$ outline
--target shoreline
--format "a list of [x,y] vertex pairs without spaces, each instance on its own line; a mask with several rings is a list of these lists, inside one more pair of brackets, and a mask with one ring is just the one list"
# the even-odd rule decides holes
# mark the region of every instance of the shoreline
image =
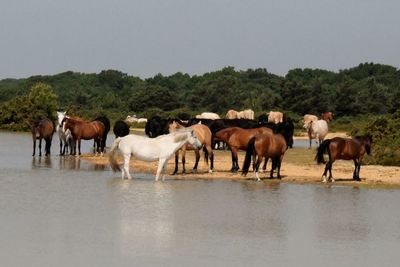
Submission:
[[[375,188],[396,188],[400,189],[400,167],[394,166],[368,165],[362,165],[360,173],[361,181],[359,182],[351,180],[354,168],[353,161],[348,161],[338,160],[333,164],[332,173],[336,181],[332,182],[323,183],[321,178],[325,165],[323,164],[319,165],[314,161],[315,149],[297,148],[287,150],[282,163],[281,171],[282,179],[269,179],[269,173],[259,173],[263,183],[280,183],[303,184],[309,184],[333,186],[345,186]],[[242,176],[240,171],[236,173],[230,172],[231,164],[231,154],[229,150],[221,151],[216,149],[214,159],[214,169],[213,173],[208,173],[208,167],[204,161],[202,152],[197,173],[193,174],[191,172],[195,160],[193,151],[186,152],[186,174],[182,174],[181,154],[179,158],[179,165],[178,174],[172,175],[175,166],[174,157],[169,160],[166,167],[165,180],[221,180],[254,181],[254,173],[250,170],[247,176]],[[154,176],[159,162],[145,162],[137,160],[132,157],[130,163],[130,172],[135,179],[135,173],[147,173]],[[91,164],[109,166],[108,156],[95,156],[92,154],[84,154],[80,157]],[[240,166],[243,162],[245,153],[241,151],[238,154]],[[121,178],[121,172],[116,172],[115,177]],[[118,155],[118,162],[122,165],[122,157]],[[270,171],[270,161],[266,169]]]

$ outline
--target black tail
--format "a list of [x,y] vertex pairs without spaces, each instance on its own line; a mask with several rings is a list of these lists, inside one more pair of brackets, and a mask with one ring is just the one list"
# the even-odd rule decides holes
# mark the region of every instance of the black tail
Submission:
[[316,160],[318,164],[325,163],[326,163],[323,156],[325,152],[329,149],[329,144],[331,143],[331,139],[326,139],[328,140],[323,141],[323,143],[321,143],[317,150],[317,155],[316,153],[315,160]]
[[245,158],[242,169],[242,175],[246,175],[248,172],[251,161],[252,156],[255,148],[255,142],[256,138],[254,137],[249,140],[247,147]]
[[208,166],[208,160],[209,156],[208,151],[206,147],[207,146],[203,146],[204,156],[204,160]]

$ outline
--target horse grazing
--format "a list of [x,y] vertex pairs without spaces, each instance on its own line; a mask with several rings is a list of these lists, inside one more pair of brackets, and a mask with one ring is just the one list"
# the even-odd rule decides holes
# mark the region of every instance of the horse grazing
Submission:
[[254,111],[251,109],[248,109],[238,112],[238,118],[241,119],[247,119],[254,120]]
[[211,112],[204,112],[199,115],[194,116],[198,119],[212,119],[210,120],[220,119],[220,116],[218,114]]
[[321,119],[327,121],[327,122],[331,122],[333,119],[333,113],[331,112],[323,112],[325,113],[321,113]]
[[[327,182],[327,172],[329,171],[329,179],[333,182],[335,181],[332,176],[332,166],[335,160],[339,159],[348,160],[354,160],[355,169],[353,175],[353,179],[360,182],[359,172],[360,174],[361,160],[366,152],[369,156],[371,152],[372,138],[371,136],[362,136],[364,137],[345,138],[337,137],[330,139],[325,140],[319,147],[316,155],[316,159],[318,163],[326,163],[325,168],[324,172],[322,176],[323,182]],[[327,163],[324,159],[324,153],[327,152],[329,157],[329,161]]]
[[51,144],[53,135],[55,130],[54,122],[50,119],[48,118],[44,118],[32,126],[33,151],[32,157],[33,156],[35,156],[36,144],[36,140],[39,139],[39,156],[42,156],[41,149],[42,139],[46,140],[45,141],[45,156],[51,155],[50,154]]
[[270,111],[268,114],[268,122],[278,124],[278,123],[282,123],[283,121],[283,113],[278,111]]
[[244,162],[242,170],[242,175],[247,175],[251,161],[251,157],[254,156],[256,159],[254,165],[255,178],[260,182],[260,178],[258,173],[259,167],[262,161],[263,157],[272,159],[272,167],[270,173],[270,178],[273,178],[273,173],[276,168],[277,170],[277,178],[281,180],[280,170],[283,157],[287,149],[293,145],[293,134],[294,128],[292,123],[287,122],[280,125],[280,126],[275,133],[262,134],[258,134],[251,138],[248,143]]
[[[104,153],[104,145],[103,138],[105,130],[105,127],[103,123],[99,121],[85,121],[74,119],[68,116],[64,117],[64,123],[63,128],[65,132],[68,128],[70,130],[73,137],[76,142],[77,142],[78,146],[79,155],[81,155],[81,140],[87,140],[94,139],[97,145],[97,153]],[[76,144],[75,142],[72,155],[76,155]]]
[[[190,129],[191,130],[184,129],[165,135],[160,136],[156,138],[151,138],[143,136],[131,134],[124,137],[118,137],[114,142],[109,153],[109,159],[111,167],[113,171],[120,170],[119,166],[116,159],[116,153],[118,150],[122,152],[124,160],[124,163],[122,171],[122,180],[126,175],[128,179],[132,179],[132,178],[129,172],[129,164],[131,155],[140,160],[149,162],[158,161],[158,166],[155,181],[158,181],[163,170],[164,170],[169,158],[187,142],[196,148],[200,148],[201,144],[195,135],[194,130]],[[164,182],[164,177],[161,178]]]
[[[209,168],[209,173],[212,173],[213,169],[214,156],[212,149],[212,134],[210,129],[206,126],[202,124],[196,124],[186,128],[180,124],[176,121],[173,121],[169,126],[169,132],[175,132],[180,129],[192,129],[202,145],[204,145],[203,149],[205,154],[205,160],[208,166],[208,157],[210,157],[211,166]],[[194,149],[195,153],[195,164],[193,168],[193,172],[196,172],[200,156],[199,148],[193,147],[187,144],[187,145],[182,146],[181,151],[182,149],[182,165],[183,169],[182,173],[184,174],[186,172],[185,167],[185,156],[186,150]],[[173,173],[174,174],[178,173],[179,150],[175,154],[175,169]]]
[[123,137],[129,134],[130,133],[130,129],[128,124],[125,122],[121,120],[119,120],[115,122],[113,128],[113,132],[115,136],[115,138],[119,137]]
[[215,135],[215,141],[222,141],[226,143],[231,150],[232,160],[232,165],[231,172],[235,172],[235,171],[239,170],[238,157],[238,150],[246,150],[248,145],[249,140],[257,134],[261,134],[272,133],[271,129],[264,127],[255,128],[249,129],[244,129],[237,127],[229,127],[218,131]]
[[307,124],[306,122],[303,127],[307,130],[307,132],[309,139],[309,148],[311,148],[312,139],[316,139],[319,145],[320,144],[321,144],[328,132],[328,125],[326,121],[324,120],[319,120],[315,121],[311,121]]
[[238,116],[238,111],[232,109],[228,110],[228,111],[225,116],[226,119],[236,119],[240,118]]
[[70,130],[68,130],[64,131],[63,126],[63,121],[66,115],[66,111],[57,111],[58,122],[57,126],[56,126],[59,137],[60,145],[60,155],[65,155],[66,151],[68,154],[68,148],[70,151],[71,154],[72,152],[72,146],[74,141]]

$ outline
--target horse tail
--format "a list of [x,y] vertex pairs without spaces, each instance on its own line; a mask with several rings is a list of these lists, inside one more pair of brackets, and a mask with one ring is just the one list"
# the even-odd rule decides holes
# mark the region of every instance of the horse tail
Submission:
[[246,175],[248,172],[250,165],[252,156],[255,149],[255,142],[256,138],[254,137],[252,137],[249,141],[247,146],[245,158],[242,169],[242,175]]
[[331,142],[331,139],[326,139],[328,140],[323,141],[320,145],[317,150],[317,153],[315,158],[318,164],[325,163],[326,163],[323,156],[325,152],[329,150],[329,146]]
[[204,156],[204,160],[208,166],[208,162],[209,156],[208,151],[206,147],[207,146],[203,146]]
[[118,163],[116,159],[116,154],[118,150],[119,144],[122,139],[121,137],[118,137],[114,142],[111,147],[110,151],[108,155],[109,160],[110,164],[111,167],[114,172],[116,171],[120,171],[121,170]]

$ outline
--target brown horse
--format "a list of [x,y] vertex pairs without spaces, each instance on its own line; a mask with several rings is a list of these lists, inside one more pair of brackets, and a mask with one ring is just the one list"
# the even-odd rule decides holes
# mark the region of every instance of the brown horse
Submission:
[[223,141],[227,144],[231,151],[232,157],[232,166],[231,171],[234,172],[239,170],[238,157],[238,150],[246,150],[248,145],[249,140],[257,134],[268,133],[272,133],[271,129],[264,127],[245,129],[237,127],[231,127],[218,131],[215,135],[215,141]]
[[286,136],[280,134],[270,133],[265,134],[258,134],[249,140],[245,158],[242,170],[242,174],[245,175],[247,174],[251,161],[251,157],[257,158],[255,161],[254,166],[255,178],[260,181],[258,170],[263,157],[272,159],[272,167],[270,173],[270,178],[273,178],[273,173],[276,168],[277,170],[277,178],[281,179],[280,171],[281,165],[282,160],[285,153],[289,146]]
[[35,156],[36,142],[37,139],[39,139],[39,156],[41,156],[41,149],[42,139],[46,140],[45,141],[45,156],[46,156],[50,155],[50,151],[52,139],[53,135],[55,131],[55,127],[54,123],[51,119],[47,118],[45,118],[34,124],[32,128],[33,149],[33,153],[32,156]]
[[66,116],[64,120],[63,128],[65,132],[68,128],[69,129],[75,141],[72,155],[76,155],[76,142],[78,143],[78,147],[79,155],[81,155],[81,140],[88,140],[93,139],[97,144],[97,153],[104,153],[104,143],[102,142],[105,129],[105,127],[103,123],[99,121],[85,121],[76,119]]
[[[187,128],[193,129],[196,136],[200,142],[204,146],[203,148],[205,155],[205,160],[208,165],[208,156],[210,156],[210,163],[209,172],[212,173],[213,169],[214,156],[212,149],[212,134],[210,129],[206,126],[202,124],[196,124]],[[183,169],[182,173],[184,174],[186,172],[185,165],[185,156],[186,150],[194,149],[196,158],[194,167],[193,168],[193,172],[196,172],[198,164],[200,157],[200,153],[198,148],[194,148],[188,144],[181,147],[182,153],[182,165]],[[169,132],[175,132],[177,129],[186,128],[174,120],[169,126]],[[179,150],[175,154],[175,169],[173,173],[174,174],[178,173]]]
[[321,119],[327,121],[327,122],[331,122],[333,119],[333,113],[331,112],[323,112],[325,113],[321,113]]
[[[319,147],[316,155],[316,159],[318,163],[326,163],[325,170],[323,174],[323,182],[327,182],[327,173],[329,170],[329,178],[334,182],[332,175],[332,168],[333,162],[337,159],[350,160],[354,160],[355,169],[353,175],[353,179],[360,182],[359,171],[360,173],[361,160],[366,152],[369,156],[371,152],[372,138],[371,136],[362,136],[364,137],[345,138],[337,137],[330,139],[325,140]],[[326,151],[329,157],[329,161],[327,163],[324,159],[323,155]]]

